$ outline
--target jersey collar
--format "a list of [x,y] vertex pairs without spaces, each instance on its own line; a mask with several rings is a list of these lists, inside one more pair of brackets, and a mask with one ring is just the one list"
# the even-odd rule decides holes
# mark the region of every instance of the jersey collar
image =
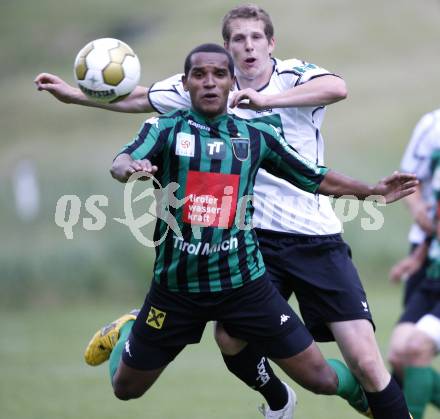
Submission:
[[217,116],[213,118],[209,118],[201,114],[192,108],[190,110],[190,114],[193,118],[195,121],[207,124],[207,125],[219,123],[226,120],[229,117],[227,113]]

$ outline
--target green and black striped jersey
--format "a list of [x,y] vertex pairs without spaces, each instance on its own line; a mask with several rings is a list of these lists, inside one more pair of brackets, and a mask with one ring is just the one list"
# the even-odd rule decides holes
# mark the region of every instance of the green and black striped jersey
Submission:
[[130,154],[134,160],[148,159],[160,168],[155,176],[163,189],[159,191],[155,181],[158,215],[154,236],[154,240],[161,243],[156,247],[154,281],[174,292],[217,292],[238,287],[261,276],[265,271],[256,236],[251,227],[253,187],[257,171],[260,167],[311,193],[315,193],[328,169],[324,167],[319,167],[300,156],[279,134],[281,122],[278,115],[265,119],[274,122],[270,124],[258,119],[247,120],[228,114],[209,119],[192,110],[180,110],[146,120],[133,141],[124,147],[120,153]]

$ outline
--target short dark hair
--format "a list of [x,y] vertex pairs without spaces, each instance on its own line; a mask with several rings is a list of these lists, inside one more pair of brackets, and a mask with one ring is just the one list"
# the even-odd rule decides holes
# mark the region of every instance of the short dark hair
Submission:
[[264,31],[267,39],[269,40],[274,37],[274,27],[269,14],[265,10],[258,6],[254,4],[248,4],[244,5],[238,6],[229,11],[224,17],[222,23],[222,33],[223,39],[226,43],[230,43],[230,37],[231,33],[230,26],[230,22],[235,19],[248,19],[261,20],[264,24]]
[[190,52],[187,56],[185,60],[184,67],[184,72],[185,76],[188,76],[190,70],[192,65],[191,61],[192,57],[195,53],[203,52],[214,53],[220,53],[226,55],[228,59],[228,68],[232,78],[234,75],[234,63],[231,54],[223,47],[217,44],[213,43],[206,43],[196,47],[192,50]]

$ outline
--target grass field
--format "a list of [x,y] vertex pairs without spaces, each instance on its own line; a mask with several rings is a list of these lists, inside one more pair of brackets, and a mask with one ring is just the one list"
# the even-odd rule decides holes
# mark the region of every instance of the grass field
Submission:
[[[89,367],[82,361],[82,353],[86,343],[97,328],[138,303],[88,303],[60,305],[50,304],[36,309],[29,308],[18,311],[0,311],[2,330],[0,337],[0,403],[2,407],[1,417],[6,419],[76,419],[80,418],[135,419],[143,418],[154,419],[248,419],[261,417],[255,408],[261,401],[257,394],[243,385],[226,371],[218,351],[213,342],[211,325],[207,326],[201,345],[189,345],[184,352],[172,363],[148,394],[139,400],[122,403],[113,397],[108,378],[107,364],[96,368]],[[294,386],[299,396],[297,419],[344,419],[361,418],[337,397],[318,396]],[[373,310],[380,321],[377,335],[384,351],[389,333],[399,309],[394,287],[383,286],[380,290],[374,289],[368,291]],[[327,357],[338,357],[338,352],[333,344],[324,344],[323,349]],[[438,417],[438,412],[430,407],[425,419],[434,419]]]
[[[0,5],[0,49],[3,55],[0,70],[0,123],[2,130],[0,145],[0,372],[0,417],[9,419],[148,418],[182,419],[213,418],[256,418],[259,398],[226,372],[208,330],[201,345],[189,348],[167,371],[153,390],[141,401],[122,403],[112,397],[105,368],[87,368],[82,361],[82,348],[96,328],[133,306],[139,305],[151,269],[152,252],[139,245],[124,227],[110,220],[122,214],[122,188],[107,175],[114,153],[133,136],[146,115],[126,115],[60,104],[46,94],[37,92],[31,82],[40,71],[54,72],[73,82],[72,65],[77,51],[92,39],[109,36],[123,39],[135,48],[143,67],[141,82],[146,85],[180,71],[185,54],[196,44],[209,41],[220,42],[220,21],[226,10],[240,2],[234,0],[212,1],[93,0],[28,2],[5,0]],[[347,0],[311,0],[304,2],[260,0],[259,4],[270,12],[276,27],[276,56],[283,58],[297,57],[318,64],[345,77],[349,90],[349,99],[328,108],[324,129],[327,165],[372,182],[396,169],[415,122],[426,112],[438,107],[440,16],[439,0],[402,0],[358,2]],[[364,231],[360,225],[365,212],[346,225],[344,235],[352,247],[354,258],[368,291],[379,329],[378,336],[383,352],[399,308],[400,292],[386,284],[388,267],[407,252],[408,214],[401,203],[384,209],[385,225],[378,231]],[[86,232],[79,224],[74,229],[74,240],[68,240],[53,220],[57,201],[64,194],[77,194],[83,202],[93,193],[109,196],[106,227],[100,232]],[[36,218],[26,223],[17,216],[13,186],[19,161],[30,160],[35,167],[40,194],[40,209]],[[342,419],[356,417],[339,399],[314,396],[299,389],[298,419]],[[338,353],[332,345],[324,347],[327,355]],[[438,413],[430,409],[427,419],[438,417]]]

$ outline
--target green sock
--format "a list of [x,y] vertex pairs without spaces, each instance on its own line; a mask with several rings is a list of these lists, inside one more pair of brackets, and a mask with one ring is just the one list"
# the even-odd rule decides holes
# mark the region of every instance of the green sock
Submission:
[[412,414],[414,419],[422,419],[426,406],[430,402],[433,385],[433,376],[431,367],[414,367],[410,366],[404,368],[403,392],[406,399],[409,410]]
[[368,410],[368,402],[362,388],[356,378],[344,363],[335,359],[330,359],[326,361],[335,372],[338,377],[338,382],[337,395],[338,395],[348,401],[348,403],[358,411],[365,412]]
[[134,320],[129,320],[122,326],[119,333],[119,337],[118,341],[112,351],[109,360],[109,369],[110,377],[111,381],[112,381],[120,362],[125,343],[131,331],[132,327],[134,323]]
[[433,384],[431,398],[431,403],[440,409],[440,374],[433,368],[431,368],[431,372],[433,377]]

